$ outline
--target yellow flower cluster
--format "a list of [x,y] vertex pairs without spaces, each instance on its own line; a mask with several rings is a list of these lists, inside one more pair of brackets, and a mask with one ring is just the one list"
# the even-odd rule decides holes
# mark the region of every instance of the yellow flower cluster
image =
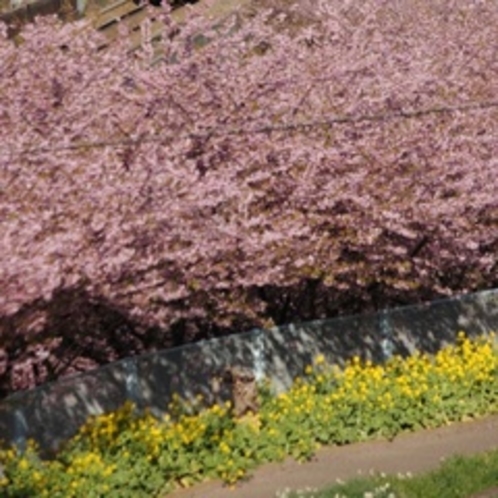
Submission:
[[[273,427],[270,436],[274,436],[291,421],[301,440],[314,439],[320,443],[343,442],[367,438],[377,434],[391,436],[402,430],[407,430],[422,426],[432,426],[481,414],[498,409],[498,354],[493,345],[494,338],[493,334],[472,340],[460,332],[455,345],[446,347],[434,356],[418,353],[406,358],[395,356],[381,366],[354,356],[342,369],[326,364],[323,355],[319,355],[312,364],[305,367],[305,381],[299,379],[289,391],[282,394],[265,407],[267,420],[266,425]],[[306,458],[308,454],[303,450],[299,456]]]
[[[465,337],[465,333],[459,332],[456,346],[448,347],[438,352],[435,358],[435,362],[434,369],[437,374],[447,376],[451,382],[461,381],[466,384],[472,384],[476,382],[485,382],[492,379],[496,373],[497,357],[491,341],[472,341]],[[490,337],[495,337],[492,333]]]
[[460,332],[455,345],[444,348],[434,356],[416,353],[406,358],[394,357],[381,366],[354,357],[342,368],[327,363],[323,355],[318,355],[288,391],[275,396],[262,387],[260,411],[234,420],[230,403],[203,409],[174,398],[167,415],[159,419],[149,413],[138,414],[130,402],[117,411],[89,419],[56,459],[49,461],[41,460],[33,443],[23,453],[13,449],[0,452],[0,463],[4,466],[5,476],[0,481],[0,495],[5,488],[7,496],[47,496],[59,498],[149,497],[179,485],[187,486],[199,480],[218,477],[231,484],[242,478],[251,467],[266,461],[275,461],[290,455],[298,459],[308,459],[321,444],[344,443],[380,436],[392,436],[403,430],[436,425],[498,411],[498,355],[492,335],[472,340]]
[[75,436],[75,442],[86,438],[90,439],[93,446],[106,446],[112,443],[120,432],[124,429],[129,428],[134,410],[134,405],[130,402],[126,402],[119,410],[106,414],[100,415],[96,417],[90,417],[86,424],[81,427],[77,436]]

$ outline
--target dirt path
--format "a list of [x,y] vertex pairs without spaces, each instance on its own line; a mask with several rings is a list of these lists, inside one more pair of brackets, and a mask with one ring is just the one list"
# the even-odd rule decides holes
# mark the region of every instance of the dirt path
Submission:
[[205,483],[189,490],[183,490],[167,496],[170,498],[275,498],[276,492],[285,488],[300,489],[307,487],[319,488],[333,483],[338,479],[345,480],[374,471],[393,474],[410,472],[414,474],[431,470],[437,468],[443,459],[456,455],[470,455],[498,448],[498,415],[479,420],[455,424],[441,428],[400,435],[393,441],[376,441],[354,444],[346,446],[325,448],[319,451],[313,461],[302,465],[290,460],[280,464],[268,464],[254,471],[251,478],[234,489],[226,488],[218,482]]

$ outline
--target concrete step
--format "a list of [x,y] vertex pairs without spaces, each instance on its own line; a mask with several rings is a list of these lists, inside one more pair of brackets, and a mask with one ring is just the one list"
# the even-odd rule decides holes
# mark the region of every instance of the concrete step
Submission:
[[120,0],[99,10],[95,20],[94,25],[97,29],[102,30],[115,23],[128,18],[134,18],[137,14],[146,12],[143,5],[138,5],[131,0]]

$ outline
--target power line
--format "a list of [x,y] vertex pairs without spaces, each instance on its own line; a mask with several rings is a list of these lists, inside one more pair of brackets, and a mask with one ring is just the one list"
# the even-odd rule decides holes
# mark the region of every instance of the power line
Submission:
[[274,125],[264,124],[250,128],[238,127],[223,129],[213,127],[202,129],[198,132],[188,132],[170,135],[157,134],[126,139],[106,140],[87,142],[79,142],[66,145],[49,147],[34,147],[24,148],[14,152],[20,155],[55,152],[112,147],[113,148],[135,146],[144,143],[159,143],[181,139],[208,139],[214,137],[223,137],[264,134],[289,131],[303,132],[309,129],[330,126],[335,126],[354,124],[364,122],[381,122],[396,119],[411,119],[431,115],[459,112],[466,112],[498,108],[498,101],[471,102],[450,106],[441,106],[407,111],[399,110],[383,113],[337,116],[319,120],[301,122],[297,121]]

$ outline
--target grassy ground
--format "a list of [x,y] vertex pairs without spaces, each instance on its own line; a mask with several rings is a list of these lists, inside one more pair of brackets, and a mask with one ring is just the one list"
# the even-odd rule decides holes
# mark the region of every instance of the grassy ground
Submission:
[[478,494],[481,498],[498,498],[498,450],[473,457],[455,457],[445,462],[438,470],[415,477],[407,476],[388,477],[379,475],[338,484],[322,490],[288,491],[279,494],[277,498],[467,498],[483,491],[489,490],[489,493]]

